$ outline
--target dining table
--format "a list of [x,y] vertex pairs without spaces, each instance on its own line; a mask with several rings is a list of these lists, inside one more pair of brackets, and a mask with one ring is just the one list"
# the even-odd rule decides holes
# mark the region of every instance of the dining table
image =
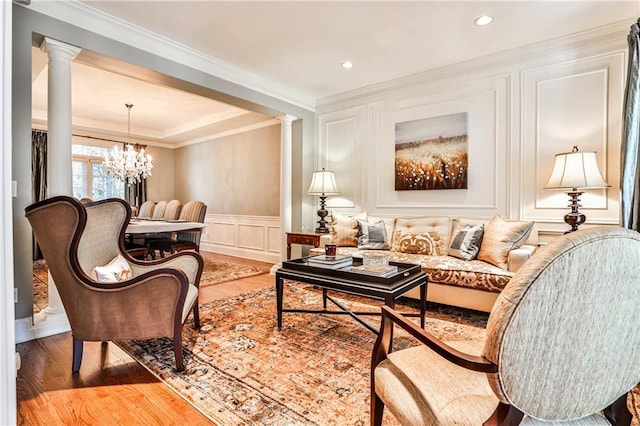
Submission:
[[140,219],[131,219],[126,229],[125,233],[130,234],[168,233],[173,232],[202,229],[206,226],[204,223],[198,222],[190,222],[182,220],[162,220]]

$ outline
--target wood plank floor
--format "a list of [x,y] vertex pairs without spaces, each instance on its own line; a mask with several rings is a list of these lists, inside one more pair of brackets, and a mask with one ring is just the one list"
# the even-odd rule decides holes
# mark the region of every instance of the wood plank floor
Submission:
[[[18,412],[17,425],[173,425],[177,424],[210,425],[210,421],[179,396],[172,391],[113,343],[88,342],[84,344],[83,362],[79,374],[71,375],[72,341],[70,332],[19,344],[16,349],[21,354],[22,365],[17,378],[17,406]],[[274,285],[274,277],[268,273],[201,289],[200,303],[204,304],[216,299],[229,297],[255,289]],[[205,257],[270,268],[272,264],[203,252]]]

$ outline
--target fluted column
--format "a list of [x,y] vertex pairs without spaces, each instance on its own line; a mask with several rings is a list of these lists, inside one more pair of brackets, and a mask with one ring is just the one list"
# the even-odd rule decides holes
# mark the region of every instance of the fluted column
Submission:
[[286,257],[286,242],[285,233],[291,231],[292,225],[292,123],[298,118],[288,114],[277,117],[281,122],[281,148],[280,181],[280,223],[282,239],[281,243],[280,264],[275,266],[279,267],[281,263]]
[[[72,195],[72,130],[71,81],[71,60],[77,56],[80,51],[79,48],[49,38],[45,38],[41,45],[41,49],[48,54],[48,97],[47,118],[48,142],[47,181],[47,197],[59,195]],[[43,310],[43,314],[37,319],[43,321],[49,317],[58,316],[66,318],[63,306],[55,284],[49,274],[48,287],[48,307]]]

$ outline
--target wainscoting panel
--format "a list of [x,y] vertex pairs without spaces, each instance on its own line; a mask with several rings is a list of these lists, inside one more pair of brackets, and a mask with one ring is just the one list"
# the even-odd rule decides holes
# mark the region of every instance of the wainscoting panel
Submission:
[[569,212],[569,198],[565,191],[544,189],[552,169],[556,153],[570,152],[575,145],[581,151],[596,151],[599,169],[612,188],[586,191],[580,198],[581,210],[587,217],[587,223],[605,225],[617,224],[619,220],[619,174],[621,135],[621,118],[625,55],[623,51],[522,71],[523,122],[523,149],[522,174],[531,178],[522,180],[522,219],[555,223],[565,228],[563,216]]
[[258,260],[277,264],[280,258],[280,250],[282,238],[279,217],[264,216],[251,216],[207,214],[205,220],[206,227],[201,238],[201,250],[238,257]]

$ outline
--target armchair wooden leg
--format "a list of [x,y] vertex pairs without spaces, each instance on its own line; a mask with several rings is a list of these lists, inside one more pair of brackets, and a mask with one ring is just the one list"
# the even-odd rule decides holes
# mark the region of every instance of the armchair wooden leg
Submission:
[[524,415],[521,411],[514,407],[510,405],[500,402],[498,406],[494,412],[491,417],[484,422],[483,426],[515,426],[520,424]]
[[73,352],[72,359],[73,357],[72,364],[72,373],[78,373],[80,369],[83,353],[83,341],[74,337],[73,338],[73,347],[72,354]]
[[175,332],[173,341],[174,345],[174,350],[176,366],[176,371],[181,373],[184,369],[183,355],[182,348],[182,335],[181,328]]
[[371,404],[370,410],[371,408],[370,422],[371,426],[381,426],[382,422],[383,415],[384,409],[384,403],[380,399],[372,388],[371,397]]
[[619,426],[628,426],[631,424],[633,417],[632,413],[628,410],[627,401],[628,393],[626,393],[609,406],[604,409],[604,413],[607,420],[614,425]]
[[197,299],[196,301],[193,308],[194,322],[194,329],[198,329],[200,328],[199,309],[199,304]]

